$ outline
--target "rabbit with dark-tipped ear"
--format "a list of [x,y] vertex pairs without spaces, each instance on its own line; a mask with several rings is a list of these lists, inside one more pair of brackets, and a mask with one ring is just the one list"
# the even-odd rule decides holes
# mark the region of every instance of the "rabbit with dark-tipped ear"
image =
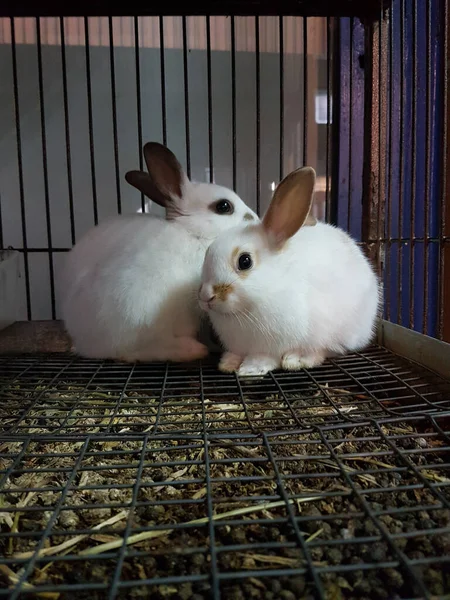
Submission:
[[196,300],[205,250],[219,233],[241,223],[259,220],[257,216],[232,190],[213,184],[191,182],[172,152],[160,143],[148,142],[143,149],[148,172],[131,171],[126,174],[126,180],[150,199],[166,209],[166,219],[146,214],[119,215],[106,220],[88,232],[69,253],[60,284],[62,299],[62,316],[77,353],[86,357],[130,361],[189,361],[204,357],[209,350],[197,339],[202,315]]

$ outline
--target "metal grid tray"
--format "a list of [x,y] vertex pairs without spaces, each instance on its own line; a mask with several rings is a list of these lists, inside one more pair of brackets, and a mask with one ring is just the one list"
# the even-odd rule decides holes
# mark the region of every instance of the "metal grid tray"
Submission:
[[258,381],[243,380],[217,373],[213,365],[128,365],[82,359],[67,355],[0,357],[2,411],[0,445],[0,597],[73,598],[151,598],[158,600],[242,599],[293,600],[297,598],[444,598],[450,589],[450,384],[439,377],[377,346],[364,353],[351,355],[302,373],[274,373]]

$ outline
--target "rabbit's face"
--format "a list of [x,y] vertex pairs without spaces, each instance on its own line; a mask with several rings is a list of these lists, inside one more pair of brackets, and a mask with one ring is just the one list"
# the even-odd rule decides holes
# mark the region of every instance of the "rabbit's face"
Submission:
[[196,238],[212,242],[222,231],[244,224],[259,222],[258,216],[239,197],[236,193],[225,187],[210,183],[195,183],[188,178],[177,158],[168,148],[157,142],[147,142],[143,149],[145,160],[147,165],[148,173],[141,171],[128,171],[125,176],[128,183],[133,186],[155,203],[165,208],[167,220],[175,220]]
[[239,226],[260,222],[259,218],[256,213],[247,206],[236,193],[225,187],[214,184],[204,183],[194,183],[185,180],[182,195],[178,203],[177,209],[173,217],[189,231],[194,235],[207,240],[213,240],[223,231]]
[[239,227],[222,234],[218,238],[207,250],[202,271],[202,280],[198,295],[199,305],[204,311],[225,314],[248,313],[260,295],[260,275],[262,254],[266,254],[262,243],[260,226],[255,226]]

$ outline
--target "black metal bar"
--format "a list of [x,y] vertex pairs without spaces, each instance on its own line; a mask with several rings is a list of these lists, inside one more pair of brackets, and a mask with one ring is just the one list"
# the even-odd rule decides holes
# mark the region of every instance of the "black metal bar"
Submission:
[[279,16],[279,53],[280,89],[280,138],[279,142],[280,146],[280,167],[279,180],[282,181],[284,174],[284,28],[283,17]]
[[[198,2],[191,6],[188,11],[190,16],[219,15],[252,16],[256,14],[260,16],[277,16],[281,15],[292,16],[313,16],[358,17],[365,20],[374,20],[378,18],[380,6],[386,8],[391,4],[392,0],[369,0],[365,3],[355,2],[355,0],[336,0],[332,3],[327,0],[284,0],[276,4],[269,0],[258,1],[248,0],[228,0],[222,1],[214,0],[207,2]],[[1,5],[0,16],[33,16],[78,16],[82,17],[86,15],[103,17],[111,12],[111,6],[107,2],[99,0],[94,3],[82,0],[69,9],[53,1],[47,1],[44,5],[37,8],[35,3],[30,0],[22,0],[19,4],[6,0]],[[141,4],[134,2],[129,2],[125,5],[121,5],[121,9],[114,11],[116,16],[128,17],[138,14],[142,16],[158,16],[161,12],[161,6],[150,4],[146,5],[144,10]],[[164,13],[168,16],[180,16],[179,6],[170,4],[164,7]]]
[[182,15],[182,27],[183,49],[183,62],[184,84],[185,115],[185,126],[186,148],[186,171],[189,178],[191,177],[190,141],[190,131],[189,108],[189,90],[188,67],[188,52],[187,29],[187,17]]
[[[140,50],[139,25],[139,17],[135,16],[133,21],[134,23],[134,35],[135,57],[136,83],[137,120],[138,144],[139,168],[142,172],[143,168],[143,147],[142,124],[142,112],[141,89]],[[144,214],[145,211],[145,196],[141,191],[141,209]],[[161,47],[159,52],[162,52]]]
[[352,192],[352,167],[353,163],[352,150],[353,116],[353,37],[354,19],[350,17],[350,31],[349,42],[350,46],[349,73],[349,123],[348,125],[349,135],[348,156],[349,154],[348,169],[348,189],[347,212],[347,231],[351,232]]
[[416,169],[417,165],[416,150],[417,137],[416,133],[417,121],[417,78],[418,74],[417,69],[417,0],[412,0],[412,17],[413,21],[412,32],[412,67],[413,71],[412,88],[412,120],[411,143],[411,216],[410,237],[411,235],[410,248],[409,281],[409,296],[410,300],[409,313],[409,328],[414,329],[414,313],[415,259],[415,217],[416,195]]
[[49,267],[50,289],[51,309],[52,319],[56,319],[55,287],[54,274],[53,256],[51,251],[52,247],[52,232],[49,191],[47,156],[46,126],[45,117],[45,102],[43,80],[42,49],[41,42],[40,19],[36,17],[37,49],[38,73],[39,99],[40,109],[41,140],[43,167],[44,190],[48,247],[49,251],[48,255]]
[[385,288],[385,307],[387,320],[391,321],[391,257],[392,241],[391,243],[392,231],[391,223],[392,217],[392,204],[393,154],[394,150],[392,133],[393,125],[393,33],[393,11],[389,15],[388,38],[387,42],[389,55],[388,60],[389,69],[388,84],[388,103],[389,125],[387,133],[388,164],[387,168],[388,172],[388,189],[386,213],[386,230],[387,244],[384,244],[385,252],[385,262],[386,276],[388,284]]
[[325,202],[325,221],[329,223],[331,218],[330,193],[330,170],[332,145],[331,144],[331,104],[332,100],[331,79],[331,48],[332,26],[331,18],[327,16],[327,38],[326,42],[327,64],[326,69],[327,91],[327,120],[326,143],[326,158],[325,177],[326,181]]
[[378,153],[378,162],[377,166],[378,174],[378,183],[377,196],[378,194],[377,211],[376,233],[377,241],[377,250],[378,268],[382,267],[381,260],[380,238],[384,236],[385,218],[381,219],[384,214],[384,198],[385,180],[384,176],[385,172],[384,167],[385,154],[383,146],[386,123],[384,113],[386,106],[386,100],[385,93],[386,89],[385,82],[385,74],[384,70],[385,64],[384,60],[386,48],[384,41],[384,36],[385,26],[382,12],[380,11],[379,31],[378,40],[378,87]]
[[[400,100],[399,105],[400,117],[399,164],[399,186],[398,203],[399,207],[398,212],[398,236],[400,239],[403,235],[404,187],[404,136],[405,132],[404,113],[404,108],[406,100],[405,95],[405,59],[404,55],[405,39],[405,0],[400,0],[400,19],[401,23],[400,32]],[[403,308],[402,281],[403,271],[403,246],[401,242],[398,242],[397,259],[397,267],[398,271],[397,284],[397,323],[402,324]]]
[[3,249],[4,249],[4,242],[3,229],[2,212],[2,208],[1,191],[0,194],[0,250]]
[[211,60],[212,62],[211,51],[211,27],[210,16],[206,16],[206,30],[207,52],[207,78],[208,100],[208,127],[209,161],[209,181],[214,182],[214,168],[213,157],[214,153],[213,140],[213,128],[212,105],[212,67]]
[[106,427],[106,431],[109,432],[114,423],[116,418],[118,414],[121,409],[121,406],[126,395],[127,388],[134,373],[135,367],[134,363],[131,367],[125,382],[121,388],[119,396],[116,402],[113,410],[111,416],[110,414],[109,422]]
[[166,390],[167,382],[169,374],[169,366],[167,363],[164,374],[164,379],[161,387],[161,391],[158,404],[157,411],[155,418],[154,427],[153,425],[152,435],[155,435],[159,426],[161,414],[162,409],[164,400],[166,395]]
[[161,81],[161,91],[162,113],[162,122],[163,144],[167,146],[167,125],[166,102],[166,92],[165,88],[166,84],[165,77],[165,58],[164,51],[165,53],[164,30],[164,17],[160,15],[159,20],[160,44],[160,59]]
[[232,105],[232,166],[233,190],[237,192],[237,150],[236,127],[236,115],[237,111],[236,100],[236,50],[235,27],[235,19],[233,15],[231,18],[231,76],[232,80],[231,83]]
[[[340,78],[341,68],[341,41],[340,22],[338,18],[332,22],[333,30],[333,35],[329,45],[330,51],[332,58],[332,65],[331,74],[329,79],[332,90],[331,96],[332,106],[330,111],[332,123],[330,129],[329,137],[334,147],[339,148],[340,144],[341,127],[340,123],[341,119],[341,82]],[[328,208],[327,222],[337,225],[338,218],[340,179],[339,161],[332,156],[329,146],[330,163],[331,191]],[[372,134],[372,129],[368,129]],[[328,63],[327,68],[331,67]]]
[[121,194],[119,157],[118,144],[117,117],[116,92],[115,64],[114,51],[113,20],[112,16],[108,17],[109,40],[110,62],[111,90],[112,110],[113,130],[114,152],[116,179],[117,207],[118,212],[120,215],[122,211]]
[[256,88],[256,203],[257,215],[261,214],[260,202],[261,198],[261,175],[260,171],[261,165],[261,133],[260,118],[261,108],[260,95],[261,91],[260,86],[260,41],[259,18],[257,15],[255,18],[255,66],[256,72],[255,76]]
[[94,147],[93,118],[92,105],[92,85],[91,80],[90,57],[89,28],[89,24],[88,17],[84,17],[85,49],[86,73],[87,95],[88,116],[89,130],[90,157],[91,167],[91,176],[93,200],[93,208],[94,224],[98,225],[98,209],[97,200],[96,177]]
[[307,165],[307,159],[308,161],[307,152],[308,130],[308,54],[307,18],[303,16],[303,68],[303,139],[303,165]]
[[443,146],[441,175],[440,220],[440,239],[441,237],[439,268],[439,313],[438,334],[439,338],[445,341],[450,341],[450,310],[448,306],[448,299],[450,295],[450,284],[448,274],[448,265],[450,265],[450,251],[444,244],[448,230],[450,211],[450,179],[448,174],[450,150],[450,121],[449,116],[450,104],[449,100],[450,88],[450,13],[448,0],[444,0],[442,19],[443,25],[443,68],[443,104],[442,108],[443,126],[442,142]]
[[75,224],[73,191],[72,178],[71,152],[70,143],[70,132],[69,113],[68,96],[67,73],[65,35],[64,18],[61,16],[59,20],[60,24],[61,50],[62,71],[63,91],[64,114],[65,122],[66,159],[67,167],[68,188],[69,202],[69,210],[71,230],[71,239],[72,245],[75,245],[76,239]]
[[[429,2],[425,4],[426,14],[425,18],[426,42],[425,62],[426,68],[425,97],[425,193],[424,216],[424,247],[423,298],[422,333],[428,336],[429,288],[429,279],[428,275],[429,267],[429,244],[428,240],[430,216],[431,174],[432,143],[431,138],[432,121],[431,91],[433,73],[431,69],[432,40],[431,19],[431,12],[432,4]],[[435,310],[435,306],[431,309]]]
[[27,316],[28,321],[32,319],[29,259],[27,245],[27,237],[26,216],[23,170],[21,130],[19,101],[18,80],[15,29],[14,17],[10,19],[11,28],[12,67],[13,75],[14,101],[16,135],[19,187],[21,214],[22,235],[24,259],[25,282],[26,290]]

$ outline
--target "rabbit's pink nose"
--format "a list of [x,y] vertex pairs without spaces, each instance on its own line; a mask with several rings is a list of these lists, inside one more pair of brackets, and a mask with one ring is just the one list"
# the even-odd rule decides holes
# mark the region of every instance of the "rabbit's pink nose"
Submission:
[[201,301],[208,304],[214,300],[216,296],[211,287],[212,286],[205,286],[203,285],[200,289],[199,298]]

